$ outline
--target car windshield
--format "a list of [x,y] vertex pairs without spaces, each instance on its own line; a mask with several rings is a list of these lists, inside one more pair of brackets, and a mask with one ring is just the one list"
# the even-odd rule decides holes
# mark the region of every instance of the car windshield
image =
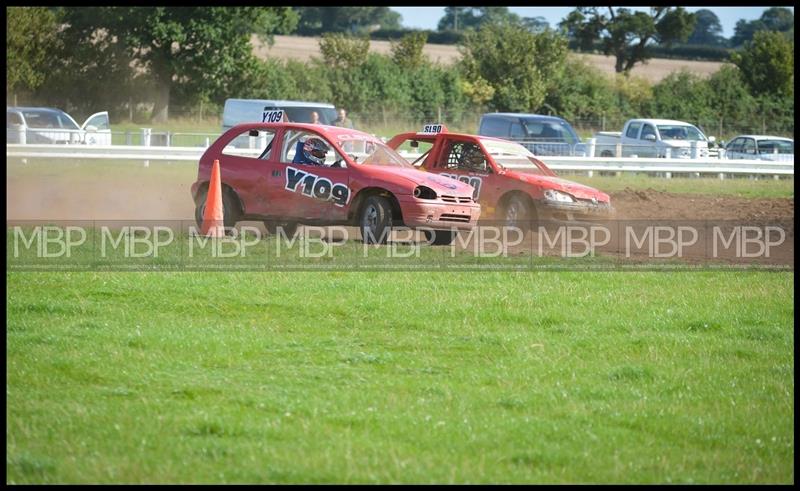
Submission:
[[693,126],[689,125],[658,125],[658,130],[661,136],[662,140],[676,140],[699,141],[706,141],[706,137],[700,130]]
[[535,158],[531,152],[522,145],[513,142],[481,139],[481,143],[487,152],[497,164],[510,169],[523,169],[525,172],[546,175],[556,175],[553,171],[546,167],[542,162]]
[[758,140],[758,149],[760,154],[771,154],[775,153],[780,154],[794,154],[794,145],[793,141],[781,140]]
[[337,137],[337,144],[358,163],[364,165],[374,165],[404,167],[413,167],[409,162],[392,149],[376,138],[364,135],[341,135]]
[[570,129],[566,122],[535,119],[525,119],[523,122],[527,135],[526,140],[546,142],[565,142],[571,144],[577,143],[577,138]]
[[76,130],[80,129],[76,124],[63,114],[49,111],[22,111],[28,127],[35,128],[57,128],[72,129]]

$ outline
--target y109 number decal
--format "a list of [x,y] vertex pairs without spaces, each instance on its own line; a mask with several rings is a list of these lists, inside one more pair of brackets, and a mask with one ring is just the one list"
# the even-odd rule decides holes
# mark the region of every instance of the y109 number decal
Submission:
[[[344,184],[339,183],[333,184],[329,179],[322,177],[291,167],[287,167],[286,172],[286,180],[285,189],[292,192],[299,192],[305,196],[327,201],[333,201],[336,206],[343,206],[347,204],[351,193],[348,187]],[[300,191],[298,185],[302,183]]]
[[262,112],[262,122],[271,123],[281,122],[283,120],[284,112],[283,110],[266,110]]
[[448,177],[465,183],[470,185],[474,188],[473,195],[473,199],[477,201],[479,198],[482,182],[482,178],[473,176],[468,176],[452,174],[442,173],[441,172],[440,176]]

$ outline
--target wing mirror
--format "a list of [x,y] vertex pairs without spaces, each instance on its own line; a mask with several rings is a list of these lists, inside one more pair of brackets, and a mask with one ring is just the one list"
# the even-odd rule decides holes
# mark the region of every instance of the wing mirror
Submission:
[[656,136],[652,134],[649,134],[644,136],[644,140],[648,141],[653,142],[656,140]]

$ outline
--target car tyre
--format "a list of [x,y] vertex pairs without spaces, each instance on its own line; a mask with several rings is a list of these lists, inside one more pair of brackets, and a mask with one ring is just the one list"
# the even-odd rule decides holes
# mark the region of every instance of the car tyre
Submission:
[[531,222],[534,218],[534,211],[532,206],[529,201],[519,194],[511,196],[503,209],[503,225],[507,227],[519,227],[523,232],[527,232],[531,227]]
[[365,202],[359,215],[359,224],[362,236],[362,241],[366,244],[376,244],[381,245],[386,243],[392,227],[392,210],[389,202],[385,197],[379,196],[370,196]]
[[451,245],[457,233],[457,232],[453,230],[423,230],[427,241],[432,245]]
[[[229,192],[223,192],[222,200],[223,208],[223,223],[225,228],[233,228],[239,220],[239,212],[234,199]],[[198,195],[196,202],[195,219],[198,227],[202,228],[203,220],[203,216],[207,199],[207,188]]]

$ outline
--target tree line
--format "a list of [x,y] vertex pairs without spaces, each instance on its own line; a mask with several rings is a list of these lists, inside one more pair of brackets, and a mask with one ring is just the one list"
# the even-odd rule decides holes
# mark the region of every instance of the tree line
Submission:
[[[487,110],[550,113],[570,119],[580,118],[652,116],[698,121],[717,116],[726,120],[765,121],[793,130],[794,42],[781,31],[760,29],[709,79],[686,72],[674,73],[655,85],[622,72],[611,79],[567,53],[570,42],[592,30],[598,36],[617,36],[611,17],[600,23],[591,20],[595,12],[588,7],[575,10],[595,27],[582,27],[577,15],[567,19],[574,32],[551,29],[520,18],[501,17],[464,29],[459,46],[462,56],[454,67],[431,62],[421,52],[429,36],[424,32],[411,32],[392,42],[390,55],[369,54],[369,33],[353,33],[352,24],[363,17],[332,17],[349,21],[351,29],[336,33],[337,24],[322,25],[323,17],[303,16],[296,7],[113,7],[81,8],[7,7],[7,101],[19,97],[25,104],[50,105],[87,114],[101,108],[118,112],[136,102],[151,102],[153,122],[167,119],[169,105],[218,107],[229,97],[328,101],[354,112],[399,114],[429,119],[445,108],[449,118]],[[306,62],[256,59],[249,40],[254,32],[269,42],[272,35],[294,33],[303,25],[332,30],[320,36],[321,58]],[[614,17],[642,30],[642,34],[663,42],[689,35],[686,13],[676,8],[658,8],[647,14],[615,11]],[[462,26],[469,25],[469,17],[461,16]],[[365,15],[363,22],[380,22]]]

